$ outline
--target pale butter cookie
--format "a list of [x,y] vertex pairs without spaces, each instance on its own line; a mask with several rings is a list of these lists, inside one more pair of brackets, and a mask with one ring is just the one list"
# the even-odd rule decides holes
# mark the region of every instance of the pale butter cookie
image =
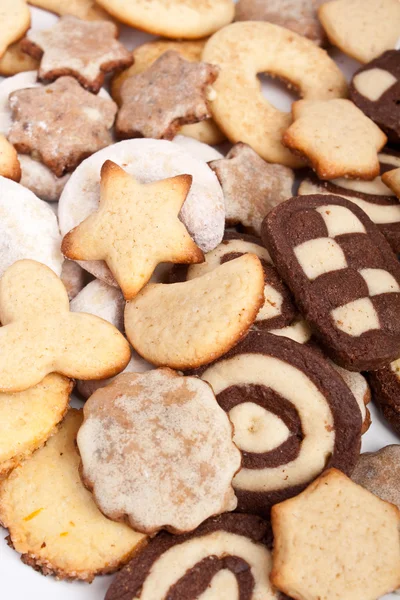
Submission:
[[280,163],[290,167],[301,167],[303,162],[282,145],[281,137],[292,121],[291,115],[283,112],[271,105],[263,96],[257,74],[265,72],[270,75],[281,78],[299,91],[300,96],[310,100],[325,100],[346,96],[347,92],[347,85],[343,74],[326,52],[307,39],[280,26],[264,22],[237,22],[222,29],[211,37],[204,48],[202,61],[220,66],[220,73],[213,86],[214,94],[209,96],[211,111],[216,122],[232,143],[243,142],[249,144],[264,160]]
[[5,76],[12,76],[19,73],[38,69],[39,61],[23,52],[21,48],[21,41],[19,41],[9,46],[4,54],[0,59],[0,75]]
[[240,467],[240,453],[232,441],[232,425],[216,401],[210,386],[198,378],[184,377],[169,369],[158,369],[142,374],[125,374],[118,377],[108,386],[94,393],[84,405],[84,421],[78,433],[77,442],[82,461],[82,476],[85,483],[93,492],[95,501],[103,513],[113,520],[126,520],[134,529],[152,535],[164,528],[176,534],[192,531],[207,518],[236,508],[237,503],[231,483],[233,477]]
[[9,143],[4,135],[0,134],[0,176],[11,179],[18,182],[21,178],[21,167],[19,162],[17,153],[14,147]]
[[182,0],[133,0],[129,3],[124,0],[98,0],[98,4],[117,19],[128,25],[155,35],[159,35],[169,38],[197,39],[208,36],[233,20],[234,14],[234,5],[232,0]]
[[62,419],[68,408],[69,396],[72,389],[72,382],[66,378],[52,373],[35,386],[25,391],[10,394],[6,393],[0,393],[0,479],[16,466],[25,458],[31,455],[37,448],[41,447],[54,432],[57,425]]
[[397,507],[378,498],[353,482],[337,469],[329,469],[299,495],[272,508],[272,524],[274,536],[273,566],[270,581],[280,590],[295,600],[374,600],[398,588],[400,584],[400,544],[399,537],[400,513]]
[[260,259],[253,254],[247,254],[220,266],[203,276],[182,283],[168,284],[149,284],[131,301],[127,303],[125,310],[125,328],[127,336],[135,350],[144,358],[155,365],[181,369],[195,368],[211,362],[225,353],[243,337],[253,323],[264,301],[264,272]]
[[29,4],[33,5],[61,16],[66,15],[72,15],[79,18],[91,21],[94,20],[112,20],[111,16],[93,0],[29,0]]
[[79,457],[75,443],[75,438],[82,421],[82,412],[71,409],[56,434],[28,460],[20,465],[0,486],[0,520],[10,533],[9,543],[21,556],[22,561],[46,575],[53,574],[59,579],[78,579],[90,582],[99,574],[114,572],[129,560],[146,541],[145,537],[123,524],[113,522],[105,517],[96,506],[91,495],[82,484],[79,474]]
[[0,32],[0,58],[4,55],[8,47],[14,42],[21,38],[30,26],[30,12],[26,0],[0,0],[0,21],[1,25]]
[[384,174],[382,177],[383,182],[395,193],[398,198],[400,198],[400,167],[390,171]]

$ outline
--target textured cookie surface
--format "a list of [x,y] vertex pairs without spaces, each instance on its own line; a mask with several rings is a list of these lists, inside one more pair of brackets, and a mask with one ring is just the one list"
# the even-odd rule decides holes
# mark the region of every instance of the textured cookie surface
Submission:
[[[121,142],[99,152],[82,163],[72,175],[60,199],[59,206],[59,221],[61,233],[65,235],[92,213],[98,209],[100,196],[100,170],[106,160],[110,160],[123,167],[126,172],[133,176],[141,183],[151,183],[181,174],[192,175],[193,179],[190,191],[179,216],[196,243],[205,253],[214,248],[222,241],[224,228],[225,210],[222,190],[215,175],[204,162],[195,159],[176,144],[163,140],[138,139]],[[115,281],[105,264],[100,262],[85,261],[81,265],[98,278],[112,285],[116,285]]]
[[390,142],[400,144],[400,50],[389,50],[357,71],[352,80],[349,91],[351,100],[370,118],[387,134]]
[[110,131],[113,124],[117,106],[113,101],[92,94],[83,89],[73,77],[61,77],[49,86],[15,91],[9,96],[13,115],[13,121],[8,136],[10,142],[23,154],[34,154],[59,177],[72,170],[86,157],[113,142]]
[[239,0],[236,5],[235,18],[236,21],[267,21],[282,26],[308,38],[320,45],[325,41],[325,36],[317,15],[317,10],[324,0],[267,0]]
[[145,536],[135,532],[128,526],[110,521],[97,508],[90,494],[82,484],[79,474],[79,457],[75,444],[75,438],[82,421],[82,412],[71,409],[56,434],[39,450],[10,475],[0,486],[0,521],[9,529],[11,544],[21,555],[24,562],[45,574],[53,574],[62,579],[79,579],[90,581],[98,574],[112,572],[128,561],[145,541]]
[[26,0],[18,0],[11,2],[8,0],[1,0],[0,5],[0,20],[1,24],[0,39],[0,57],[4,55],[8,46],[23,36],[30,24],[30,12]]
[[95,0],[29,0],[29,4],[30,4],[59,15],[73,15],[81,19],[90,20],[111,20],[111,16],[96,3]]
[[393,504],[400,508],[400,445],[391,445],[382,448],[375,452],[361,454],[351,478],[356,483],[362,486],[372,493],[384,500]]
[[239,510],[243,512],[254,512],[267,516],[272,505],[299,493],[327,467],[334,466],[348,473],[352,472],[358,457],[360,445],[361,415],[355,399],[341,378],[325,360],[312,350],[288,339],[263,332],[250,331],[242,342],[215,363],[197,372],[210,383],[220,405],[228,414],[234,426],[234,440],[242,454],[242,468],[233,481]]
[[259,236],[261,229],[261,223],[264,218],[273,207],[292,196],[292,188],[294,180],[294,174],[292,170],[282,165],[276,165],[265,162],[248,144],[237,143],[229,152],[225,158],[211,162],[210,166],[216,174],[221,184],[224,194],[226,210],[226,226],[241,224],[252,232]]
[[[126,24],[144,31],[169,38],[197,39],[210,35],[233,20],[234,13],[234,7],[231,0],[215,0],[211,3],[207,0],[134,0],[128,3],[124,0],[99,0],[98,4],[102,6],[114,17]],[[153,16],[157,14],[157,20]]]
[[192,181],[192,176],[183,175],[149,184],[141,184],[112,161],[106,161],[101,169],[100,202],[99,209],[65,236],[62,243],[62,252],[69,258],[76,260],[105,260],[119,285],[126,299],[132,299],[149,281],[157,265],[164,262],[179,263],[196,263],[204,261],[204,255],[191,238],[178,216],[189,192]]
[[197,378],[183,377],[168,369],[158,369],[142,374],[125,374],[118,377],[108,386],[94,393],[85,404],[83,424],[78,433],[77,442],[82,461],[82,474],[84,482],[93,492],[96,503],[104,514],[115,520],[127,520],[133,528],[152,535],[163,528],[176,533],[193,530],[208,517],[235,509],[237,502],[231,484],[233,476],[240,469],[240,453],[232,441],[232,425],[217,403],[211,387]]
[[163,598],[185,598],[185,600],[196,600],[200,598],[215,600],[242,598],[249,600],[278,600],[280,594],[271,586],[268,576],[271,570],[270,537],[270,526],[258,517],[251,515],[226,514],[208,520],[192,533],[179,536],[163,533],[158,536],[116,576],[106,595],[106,600],[121,600],[134,598],[140,600],[152,597]]
[[218,76],[218,68],[203,62],[187,61],[177,52],[171,50],[164,53],[144,72],[131,76],[124,81],[120,89],[121,105],[116,122],[116,131],[118,136],[122,138],[141,137],[160,139],[172,139],[183,125],[196,123],[205,120],[211,116],[207,100],[208,89]]
[[125,311],[125,328],[127,336],[135,350],[148,361],[159,366],[167,366],[178,369],[196,368],[214,360],[229,350],[248,330],[254,321],[260,308],[264,302],[264,274],[261,262],[255,255],[247,254],[220,266],[202,276],[187,282],[164,285],[160,284],[150,284],[137,295],[135,299],[127,303]]
[[325,100],[346,96],[347,84],[341,71],[325,52],[309,40],[277,25],[264,22],[238,22],[224,28],[212,36],[204,48],[202,60],[220,66],[221,71],[213,87],[216,93],[210,104],[213,117],[230,141],[234,143],[241,142],[248,143],[263,159],[293,167],[300,167],[303,163],[281,144],[282,135],[292,121],[291,116],[273,107],[263,96],[257,74],[264,72],[287,81],[298,90],[300,96],[310,100]]
[[379,175],[378,153],[386,143],[387,139],[384,133],[351,102],[345,99],[336,99],[328,101],[301,101],[293,103],[292,112],[295,121],[284,134],[283,143],[289,148],[307,160],[317,174],[320,179],[332,179],[340,177],[354,178],[371,180]]
[[31,455],[33,451],[42,446],[54,431],[56,426],[62,418],[67,410],[72,384],[67,378],[54,374],[48,376],[35,386],[23,392],[11,394],[0,393],[0,477],[5,475],[25,458]]
[[0,226],[0,278],[8,268],[16,261],[26,258],[33,259],[47,265],[57,274],[61,274],[62,256],[60,250],[60,237],[58,228],[57,219],[50,207],[44,202],[40,200],[30,191],[19,184],[0,176],[0,211],[1,215]]
[[311,195],[295,197],[274,209],[264,221],[262,237],[281,276],[293,293],[301,312],[309,323],[329,356],[343,367],[356,371],[378,369],[399,356],[400,348],[400,330],[398,325],[400,312],[400,271],[398,262],[385,238],[364,212],[355,204],[337,196]]
[[[400,205],[392,190],[383,182],[380,175],[371,181],[364,181],[339,178],[329,181],[320,181],[313,173],[302,181],[297,192],[301,195],[318,194],[338,195],[358,205],[378,227],[388,241],[395,252],[400,252]],[[388,172],[400,166],[400,153],[386,147],[378,156],[381,174]]]
[[[129,345],[120,332],[109,323],[95,316],[81,313],[70,313],[67,292],[60,279],[46,265],[30,260],[20,260],[7,269],[0,281],[0,321],[3,325],[0,329],[0,349],[3,357],[0,366],[0,390],[4,392],[22,391],[37,384],[49,373],[56,372],[72,378],[87,379],[99,379],[112,376],[123,370],[129,361],[130,355]],[[5,350],[13,347],[13,353]]]
[[319,18],[327,34],[330,41],[345,53],[363,63],[367,63],[377,57],[383,52],[394,48],[398,40],[400,29],[400,3],[396,0],[335,0],[323,4],[318,11]]
[[30,31],[22,44],[24,51],[35,58],[41,59],[38,74],[38,79],[44,82],[51,82],[63,75],[70,75],[74,77],[88,90],[97,93],[103,84],[106,73],[132,65],[132,55],[117,39],[117,27],[112,23],[104,21],[89,22],[69,15],[61,17],[54,26],[46,30]]
[[[270,579],[280,590],[296,600],[373,600],[397,588],[400,583],[400,546],[399,537],[400,511],[394,506],[381,500],[354,483],[338,470],[330,469],[320,477],[298,496],[272,507],[272,522],[274,537],[273,567]],[[344,548],[346,549],[346,557],[343,561]]]

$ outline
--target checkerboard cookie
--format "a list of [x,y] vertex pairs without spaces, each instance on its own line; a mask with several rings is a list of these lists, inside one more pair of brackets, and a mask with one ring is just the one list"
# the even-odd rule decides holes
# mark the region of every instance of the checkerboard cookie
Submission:
[[298,192],[300,195],[319,194],[335,195],[340,196],[354,203],[361,208],[378,227],[390,244],[394,252],[400,252],[400,205],[393,191],[382,181],[382,176],[400,166],[400,153],[385,147],[378,155],[381,174],[371,181],[364,181],[341,178],[328,181],[322,181],[314,174],[310,173],[300,184]]
[[204,379],[211,384],[219,404],[228,414],[234,426],[234,440],[242,454],[242,468],[232,481],[238,500],[238,509],[243,512],[254,512],[267,516],[272,505],[296,495],[327,467],[334,466],[348,473],[352,472],[357,460],[360,447],[361,415],[356,400],[342,379],[323,357],[308,347],[288,339],[263,332],[250,331],[244,340],[219,360],[197,372]]
[[269,213],[263,224],[262,237],[281,276],[293,293],[301,312],[309,323],[328,355],[340,365],[347,369],[357,371],[378,369],[397,357],[400,352],[400,331],[398,327],[400,311],[400,266],[389,245],[376,226],[362,210],[353,203],[336,196],[311,195],[292,198]]
[[95,505],[91,495],[82,484],[79,474],[79,456],[76,448],[75,439],[82,422],[82,412],[71,409],[55,435],[28,460],[22,463],[0,486],[0,521],[9,531],[9,544],[20,554],[23,562],[46,575],[53,574],[59,579],[75,579],[91,582],[96,575],[114,572],[127,562],[146,541],[145,536],[134,531],[125,524],[116,523],[106,518]]

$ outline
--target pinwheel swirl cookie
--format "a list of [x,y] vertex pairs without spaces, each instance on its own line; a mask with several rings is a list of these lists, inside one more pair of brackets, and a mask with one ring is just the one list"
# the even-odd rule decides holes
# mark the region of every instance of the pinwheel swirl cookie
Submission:
[[234,426],[234,440],[242,453],[242,469],[235,477],[233,483],[240,511],[268,515],[271,505],[297,494],[327,467],[334,466],[347,473],[351,473],[358,457],[360,446],[361,416],[356,400],[342,379],[330,365],[315,351],[285,338],[262,332],[251,331],[244,340],[221,359],[197,373],[213,387],[218,403],[227,412]]
[[272,562],[270,549],[271,533],[269,524],[254,515],[225,514],[219,517],[208,520],[192,533],[179,536],[162,533],[149,543],[115,578],[106,595],[106,600],[136,599],[141,600],[152,597],[169,598],[220,600],[224,598],[242,598],[248,600],[278,600],[282,596],[270,585],[269,578]]

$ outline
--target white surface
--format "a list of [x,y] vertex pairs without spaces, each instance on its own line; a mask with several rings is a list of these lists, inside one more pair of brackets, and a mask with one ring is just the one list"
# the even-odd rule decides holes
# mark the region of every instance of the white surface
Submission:
[[[24,600],[28,598],[35,600],[102,600],[111,580],[111,576],[96,578],[93,584],[60,582],[51,577],[44,577],[19,561],[19,554],[9,548],[3,539],[7,535],[6,531],[0,528],[0,566],[1,598],[8,600]],[[362,451],[375,451],[383,446],[394,443],[400,443],[400,439],[386,426],[375,408],[370,406],[372,417],[372,424],[370,429],[363,437]],[[281,84],[268,78],[263,78],[263,91],[266,97],[275,105],[285,110],[289,108],[293,95],[285,90]],[[121,40],[128,48],[132,48],[154,37],[122,26]],[[32,26],[36,28],[45,28],[50,26],[58,19],[54,15],[31,7],[32,15]],[[347,58],[334,49],[331,54],[349,78],[358,66],[357,62]],[[386,600],[399,598],[392,594],[384,597]],[[82,403],[73,399],[74,406],[79,407]]]

